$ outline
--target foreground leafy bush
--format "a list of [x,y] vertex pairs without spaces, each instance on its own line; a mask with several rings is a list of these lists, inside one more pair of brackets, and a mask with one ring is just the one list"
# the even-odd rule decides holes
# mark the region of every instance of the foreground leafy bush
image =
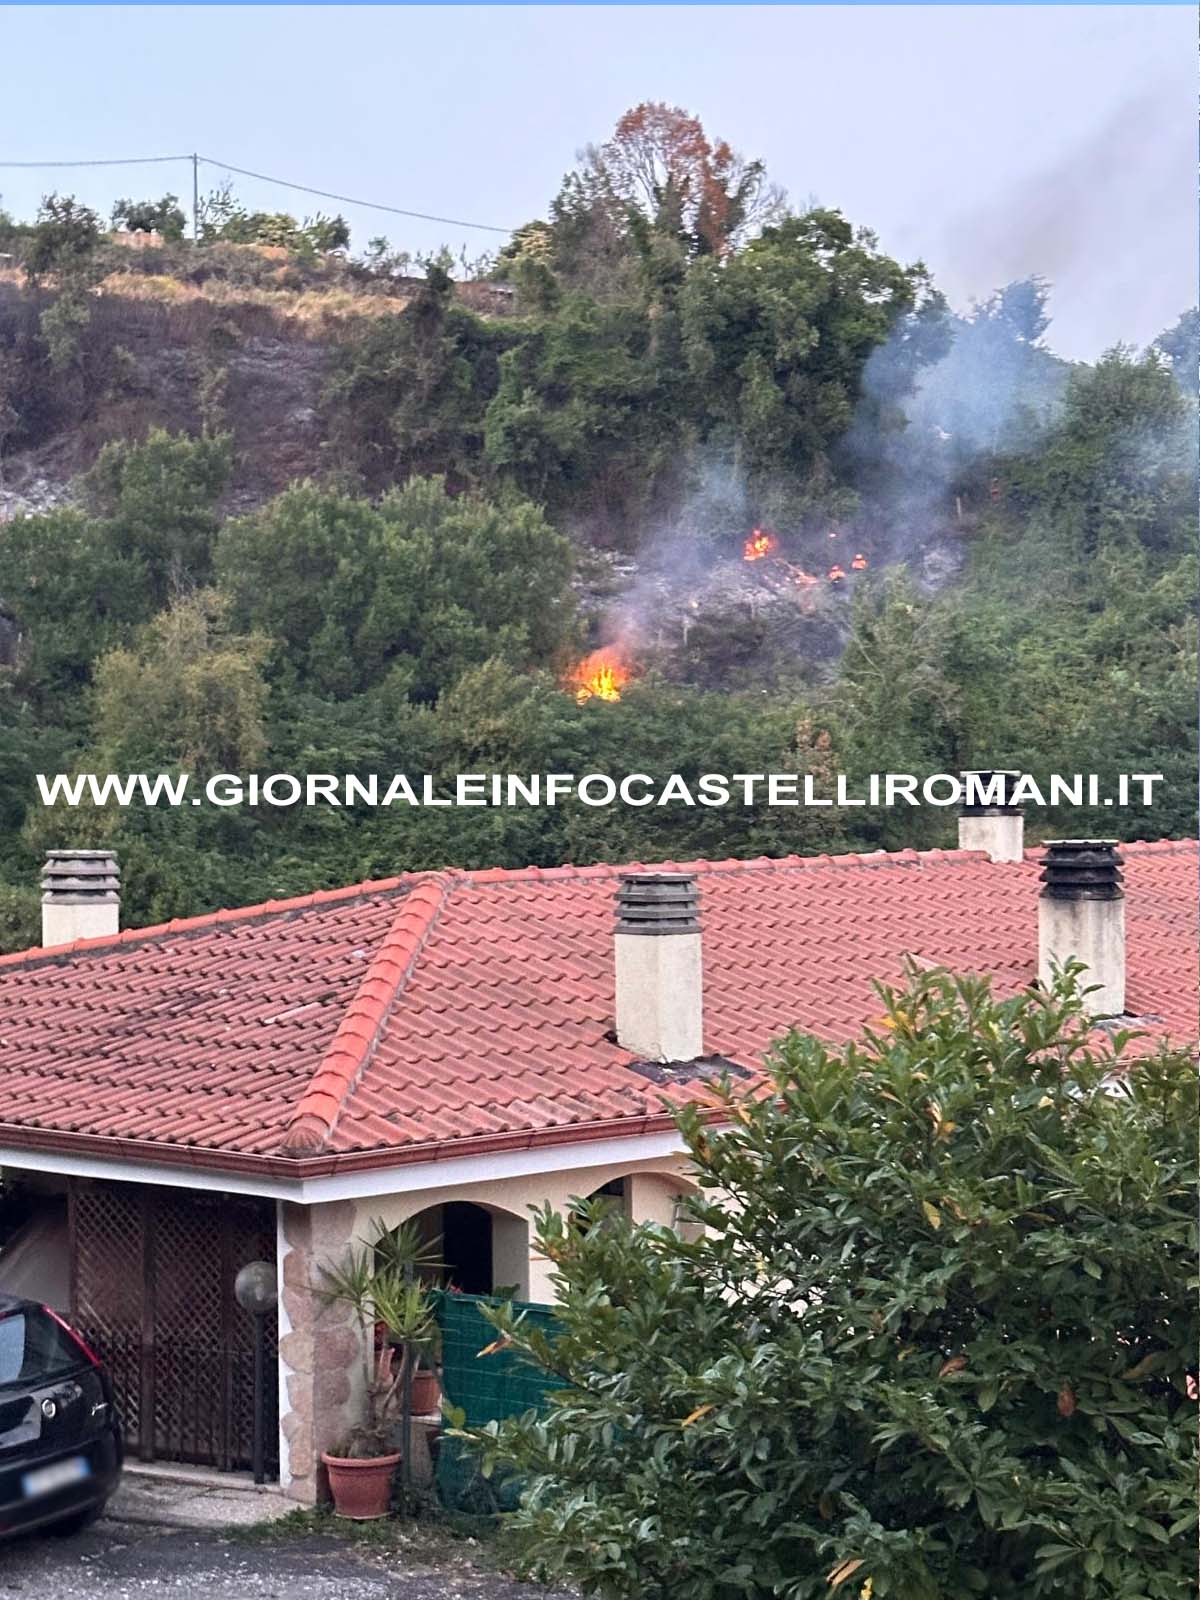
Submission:
[[1187,1057],[1162,1051],[1113,1080],[1125,1038],[1099,1048],[1085,1033],[1069,973],[1055,992],[996,1002],[983,980],[913,972],[907,993],[882,992],[887,1016],[858,1043],[838,1051],[793,1032],[772,1051],[773,1094],[755,1101],[724,1095],[728,1124],[716,1129],[691,1110],[680,1119],[703,1188],[694,1210],[708,1231],[689,1243],[656,1226],[633,1227],[585,1205],[575,1218],[540,1217],[540,1246],[556,1265],[564,1331],[552,1344],[501,1310],[494,1319],[517,1348],[565,1381],[551,1409],[474,1433],[488,1468],[500,1462],[530,1475],[518,1523],[534,1570],[616,1600],[726,1600],[847,1594],[869,1600],[946,1600],[965,1595],[1173,1600],[1193,1592],[1196,1302],[1194,1196],[1196,1081]]

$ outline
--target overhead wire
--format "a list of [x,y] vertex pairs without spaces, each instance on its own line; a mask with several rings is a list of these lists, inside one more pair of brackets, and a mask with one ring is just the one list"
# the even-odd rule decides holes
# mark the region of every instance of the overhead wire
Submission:
[[504,235],[510,234],[514,229],[410,209],[324,190],[241,167],[197,152],[182,155],[64,161],[17,161],[0,159],[0,169],[17,169],[32,170],[40,168],[62,169],[96,167],[108,167],[186,162],[192,163],[194,168],[200,164],[261,182],[350,206],[447,226],[458,227]]

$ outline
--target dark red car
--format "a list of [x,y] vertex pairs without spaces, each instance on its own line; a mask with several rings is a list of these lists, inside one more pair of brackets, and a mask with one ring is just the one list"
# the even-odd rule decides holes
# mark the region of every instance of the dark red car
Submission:
[[40,1526],[64,1532],[80,1528],[99,1515],[119,1481],[123,1457],[122,1436],[108,1373],[86,1343],[55,1312],[37,1303],[0,1294],[0,1538]]

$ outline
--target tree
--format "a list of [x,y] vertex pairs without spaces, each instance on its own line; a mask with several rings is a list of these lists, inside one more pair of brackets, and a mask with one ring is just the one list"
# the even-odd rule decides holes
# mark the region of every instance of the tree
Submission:
[[288,490],[256,517],[226,523],[217,547],[219,581],[233,599],[237,622],[277,639],[283,667],[298,681],[324,694],[349,695],[391,679],[419,699],[432,700],[468,667],[500,654],[516,669],[550,660],[572,634],[571,548],[532,505],[450,497],[441,479],[415,479],[376,505],[302,484]]
[[[854,598],[851,629],[839,664],[833,699],[839,741],[850,772],[858,777],[881,772],[912,773],[955,772],[967,764],[964,737],[964,684],[983,649],[965,629],[954,606],[920,595],[904,569],[896,568],[863,585]],[[861,824],[883,848],[937,844],[945,824],[941,815],[931,808],[910,810],[905,806],[866,814]]]
[[200,198],[198,209],[199,233],[200,242],[213,243],[221,237],[223,228],[243,212],[233,193],[232,180],[226,176],[216,187]]
[[762,225],[778,216],[783,206],[783,194],[767,182],[764,162],[742,158],[725,140],[710,140],[697,116],[660,102],[644,102],[622,115],[611,138],[599,147],[589,147],[580,176],[584,188],[600,206],[628,227],[638,217],[660,231],[680,236],[690,254],[725,257]]
[[46,697],[46,716],[55,724],[64,720],[68,702],[88,683],[91,663],[97,654],[127,639],[132,628],[150,615],[145,567],[132,553],[115,549],[102,522],[71,508],[0,524],[0,568],[4,575],[4,596],[29,644],[18,669],[23,690]]
[[174,592],[207,582],[218,519],[214,508],[227,479],[230,462],[229,439],[223,435],[194,440],[155,429],[142,443],[114,442],[104,447],[83,485],[91,514],[69,509],[0,524],[0,569],[3,573],[4,597],[29,637],[31,650],[20,671],[24,688],[55,697],[79,690],[88,680],[91,662],[109,649],[132,642],[133,630],[165,606]]
[[178,204],[178,197],[173,194],[166,194],[157,201],[121,199],[115,203],[111,213],[113,226],[135,233],[156,233],[168,241],[177,242],[184,238],[185,216]]
[[725,140],[711,140],[697,118],[683,109],[646,101],[622,115],[610,140],[582,151],[577,168],[565,177],[545,221],[535,221],[518,230],[499,258],[498,275],[520,281],[517,265],[535,260],[568,290],[586,294],[604,303],[638,298],[646,286],[663,277],[678,277],[689,260],[710,255],[722,258],[736,251],[763,226],[785,214],[784,194],[768,181],[763,161],[742,158]]
[[[947,317],[948,352],[922,376],[917,395],[904,406],[915,435],[940,436],[949,449],[954,469],[970,468],[979,452],[985,452],[985,467],[990,478],[997,452],[1015,453],[1038,447],[1041,432],[1057,416],[1071,368],[1048,349],[1042,338],[1051,323],[1047,306],[1051,286],[1043,279],[1036,276],[1008,283],[964,317]],[[938,475],[946,492],[954,486],[948,465]]]
[[23,888],[0,882],[0,954],[31,948],[39,943],[41,935],[40,896],[32,887]]
[[538,1246],[555,1265],[561,1332],[535,1332],[508,1307],[491,1314],[505,1341],[563,1383],[547,1410],[473,1432],[486,1460],[529,1477],[516,1522],[536,1572],[611,1600],[816,1600],[838,1590],[862,1600],[939,1600],[950,1597],[1182,1600],[1192,1592],[1196,1354],[1194,1152],[1197,1083],[1186,1052],[1161,1051],[1125,1069],[1122,1037],[1099,1043],[1083,1022],[1072,979],[999,1002],[983,980],[913,970],[903,992],[881,991],[882,1019],[857,1042],[839,1049],[793,1032],[768,1056],[769,1094],[717,1090],[718,1127],[693,1105],[679,1119],[702,1191],[689,1241],[653,1224],[634,1227],[588,1202],[571,1217],[540,1216]]
[[156,605],[164,604],[172,587],[206,580],[210,568],[212,548],[219,522],[215,508],[228,480],[231,464],[231,439],[223,434],[192,438],[155,428],[142,443],[114,442],[104,447],[86,479],[85,488],[92,504],[109,522],[112,544],[147,561]]
[[339,214],[331,218],[319,213],[314,217],[305,219],[302,232],[307,243],[316,254],[325,254],[348,247],[350,240],[350,229],[346,219]]
[[135,648],[119,648],[100,657],[95,667],[95,739],[104,768],[138,770],[146,763],[197,773],[250,771],[256,767],[265,750],[264,712],[267,692],[261,673],[269,642],[258,636],[236,636],[228,630],[226,600],[213,590],[204,590],[180,598],[147,625]]
[[28,232],[22,250],[23,266],[30,282],[38,282],[47,276],[55,276],[61,282],[77,278],[91,269],[101,234],[100,218],[96,212],[71,196],[63,196],[53,193],[43,198],[36,222]]
[[234,196],[231,180],[227,179],[202,199],[199,209],[200,240],[204,243],[254,244],[279,247],[302,254],[324,254],[348,246],[350,238],[349,224],[339,213],[331,218],[320,213],[301,222],[289,213],[248,212]]
[[1182,314],[1177,323],[1154,340],[1154,348],[1166,356],[1179,383],[1188,395],[1195,397],[1200,366],[1200,309],[1192,308]]
[[650,323],[641,309],[621,304],[603,305],[573,294],[499,358],[499,382],[485,414],[485,458],[496,473],[555,511],[569,511],[578,524],[623,543],[639,528],[660,487],[661,476],[676,473],[684,434],[673,381],[655,355]]
[[99,215],[70,196],[52,194],[43,198],[36,223],[25,232],[20,251],[27,280],[32,286],[52,277],[58,292],[55,299],[39,313],[39,330],[52,372],[73,374],[77,387],[82,379],[83,336],[92,316],[88,291],[98,274],[97,251],[101,235]]
[[831,482],[831,449],[850,426],[863,393],[864,372],[870,356],[926,297],[929,277],[921,263],[906,267],[880,252],[871,232],[853,227],[838,211],[814,210],[769,227],[727,262],[700,261],[690,271],[680,297],[683,352],[697,407],[702,410],[701,437],[733,440],[750,479],[766,486],[783,476],[796,503],[814,502]]
[[1035,275],[1025,279],[1012,282],[992,296],[977,313],[977,319],[998,325],[1009,333],[1014,340],[1031,346],[1037,344],[1048,328],[1051,320],[1046,308],[1051,286],[1044,278]]
[[358,470],[371,486],[382,486],[418,473],[443,475],[454,490],[479,485],[484,477],[482,454],[485,410],[498,384],[498,358],[513,340],[503,324],[491,323],[452,302],[452,282],[444,268],[431,263],[424,284],[400,315],[364,319],[364,325],[335,352],[323,399],[331,443],[341,463]]
[[1058,519],[1074,545],[1076,558],[1093,556],[1103,547],[1141,545],[1159,552],[1179,552],[1194,545],[1195,479],[1195,404],[1180,388],[1165,358],[1154,348],[1140,356],[1125,347],[1114,347],[1092,367],[1077,370],[1066,385],[1061,416],[1040,449],[1001,467],[1017,511],[1035,508]]

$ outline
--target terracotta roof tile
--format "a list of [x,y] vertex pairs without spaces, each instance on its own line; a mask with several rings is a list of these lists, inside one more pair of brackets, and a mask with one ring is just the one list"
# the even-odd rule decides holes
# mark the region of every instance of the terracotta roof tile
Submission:
[[[664,1094],[609,1037],[614,1011],[611,940],[613,894],[620,867],[563,868],[417,874],[0,959],[0,1142],[75,1135],[134,1142],[142,1153],[221,1151],[236,1157],[385,1154],[404,1159],[428,1145],[572,1134],[583,1126],[634,1132],[663,1110]],[[838,1043],[850,1039],[880,1010],[870,980],[898,980],[905,957],[991,974],[1001,995],[1017,992],[1035,977],[1039,851],[1013,865],[994,865],[975,852],[899,853],[682,864],[699,875],[704,939],[706,1048],[752,1070],[770,1041],[794,1024]],[[1195,844],[1166,842],[1125,846],[1129,1009],[1188,1041],[1195,1035]],[[704,1097],[702,1083],[673,1085],[675,1101]]]

